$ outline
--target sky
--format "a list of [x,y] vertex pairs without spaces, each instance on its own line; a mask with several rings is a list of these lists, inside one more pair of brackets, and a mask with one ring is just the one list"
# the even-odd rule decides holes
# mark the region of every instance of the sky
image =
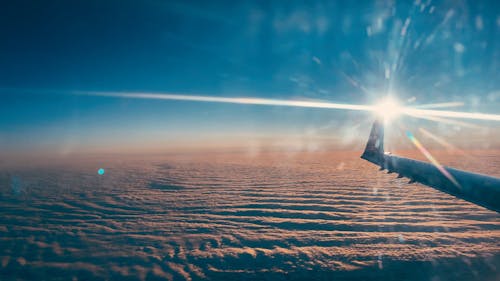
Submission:
[[[317,149],[326,145],[358,147],[364,142],[373,118],[368,112],[178,101],[129,99],[82,94],[87,92],[162,93],[224,97],[250,97],[292,100],[308,100],[358,104],[372,104],[389,93],[408,105],[461,102],[465,105],[455,110],[498,114],[500,106],[500,3],[496,1],[309,1],[73,1],[20,1],[3,2],[0,18],[0,144],[4,153],[30,153],[67,154],[82,152],[156,151],[181,147],[287,145],[304,149]],[[480,123],[480,130],[456,123],[451,126],[408,118],[401,122],[414,129],[423,127],[445,138],[459,140],[466,135],[489,147],[497,145],[498,122]]]

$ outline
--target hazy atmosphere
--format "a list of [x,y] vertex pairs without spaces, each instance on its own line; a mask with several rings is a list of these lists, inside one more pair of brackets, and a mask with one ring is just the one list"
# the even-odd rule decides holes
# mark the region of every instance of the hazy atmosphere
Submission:
[[[500,103],[498,71],[500,35],[500,6],[497,1],[334,1],[305,3],[206,1],[75,1],[71,5],[63,1],[12,1],[4,4],[1,12],[0,87],[0,144],[10,152],[25,153],[41,152],[52,155],[85,152],[161,151],[179,147],[236,146],[254,149],[271,145],[290,146],[295,149],[321,148],[327,145],[351,148],[357,145],[360,149],[373,118],[366,112],[173,101],[150,99],[128,99],[95,95],[88,96],[88,92],[163,93],[224,97],[251,97],[290,100],[308,100],[355,104],[372,104],[388,94],[396,96],[401,103],[409,106],[453,102],[463,104],[450,109],[459,111],[497,113]],[[498,123],[455,127],[462,124],[459,119],[452,124],[421,119],[410,118],[402,123],[415,130],[420,126],[463,145],[499,146]]]
[[0,269],[0,280],[446,280],[500,280],[500,219],[498,212],[441,192],[384,167],[360,159],[376,119],[384,121],[385,151],[430,163],[448,178],[444,165],[476,173],[494,183],[500,175],[500,2],[496,1],[243,1],[19,1],[3,2],[0,9]]

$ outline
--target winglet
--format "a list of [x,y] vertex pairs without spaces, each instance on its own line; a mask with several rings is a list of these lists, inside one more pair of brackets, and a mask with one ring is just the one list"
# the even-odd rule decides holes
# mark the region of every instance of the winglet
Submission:
[[363,154],[362,154],[361,158],[380,166],[383,164],[384,152],[384,130],[383,121],[377,119],[373,124],[367,144]]

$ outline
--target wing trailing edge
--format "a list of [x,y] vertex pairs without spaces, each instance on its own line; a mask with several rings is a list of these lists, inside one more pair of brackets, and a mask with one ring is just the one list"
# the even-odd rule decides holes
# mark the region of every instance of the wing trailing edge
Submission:
[[386,169],[392,173],[397,173],[399,178],[405,177],[409,179],[409,183],[417,182],[434,188],[475,204],[500,213],[500,179],[486,175],[456,169],[442,166],[438,167],[430,163],[402,157],[384,152],[384,132],[383,121],[377,119],[373,124],[367,144],[361,158],[379,166],[381,171]]

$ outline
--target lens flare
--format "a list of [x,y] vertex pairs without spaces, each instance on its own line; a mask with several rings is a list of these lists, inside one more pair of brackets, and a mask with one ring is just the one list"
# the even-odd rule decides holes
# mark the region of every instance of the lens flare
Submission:
[[431,139],[445,148],[449,152],[458,153],[462,155],[466,155],[464,151],[461,150],[455,146],[444,139],[434,134],[423,128],[419,128],[419,130],[422,134]]
[[390,96],[389,96],[387,97],[386,97],[379,103],[374,106],[374,110],[377,115],[383,118],[386,123],[390,122],[392,120],[398,116],[403,112],[404,112],[404,108],[402,108],[397,100]]
[[226,103],[240,104],[257,105],[282,106],[315,108],[336,109],[356,110],[367,111],[373,110],[371,106],[325,102],[311,101],[283,100],[258,98],[243,98],[245,97],[237,98],[221,97],[192,95],[170,94],[139,93],[127,93],[93,92],[88,92],[89,95],[112,97],[128,98],[147,99],[169,100],[190,101],[203,102]]
[[421,108],[425,109],[434,108],[444,108],[455,107],[459,107],[464,106],[464,103],[462,102],[449,102],[445,103],[437,103],[429,104],[415,105],[414,108]]
[[410,116],[422,119],[436,122],[450,125],[454,125],[467,128],[476,129],[481,129],[485,127],[483,127],[478,125],[463,121],[453,119],[449,119],[440,117],[424,116],[420,115],[416,115],[408,114]]
[[500,115],[496,114],[474,113],[453,111],[435,110],[401,106],[394,98],[387,98],[378,104],[374,105],[364,105],[337,103],[317,101],[283,100],[276,99],[254,98],[250,97],[246,98],[237,98],[209,96],[192,95],[161,93],[141,93],[119,92],[87,92],[75,91],[74,94],[97,96],[124,98],[147,99],[188,101],[203,102],[226,103],[256,105],[280,106],[313,108],[336,109],[364,111],[373,112],[391,119],[403,114],[418,118],[437,117],[483,120],[494,121],[500,121]]
[[429,117],[444,117],[449,118],[468,119],[496,121],[500,121],[500,115],[495,114],[473,113],[466,112],[448,111],[439,110],[419,109],[415,108],[405,107],[404,109],[404,113],[418,118]]
[[445,167],[440,164],[432,155],[419,141],[411,132],[407,131],[406,134],[409,139],[434,166],[447,178],[452,182],[455,186],[460,187],[460,185],[452,175],[447,171]]

